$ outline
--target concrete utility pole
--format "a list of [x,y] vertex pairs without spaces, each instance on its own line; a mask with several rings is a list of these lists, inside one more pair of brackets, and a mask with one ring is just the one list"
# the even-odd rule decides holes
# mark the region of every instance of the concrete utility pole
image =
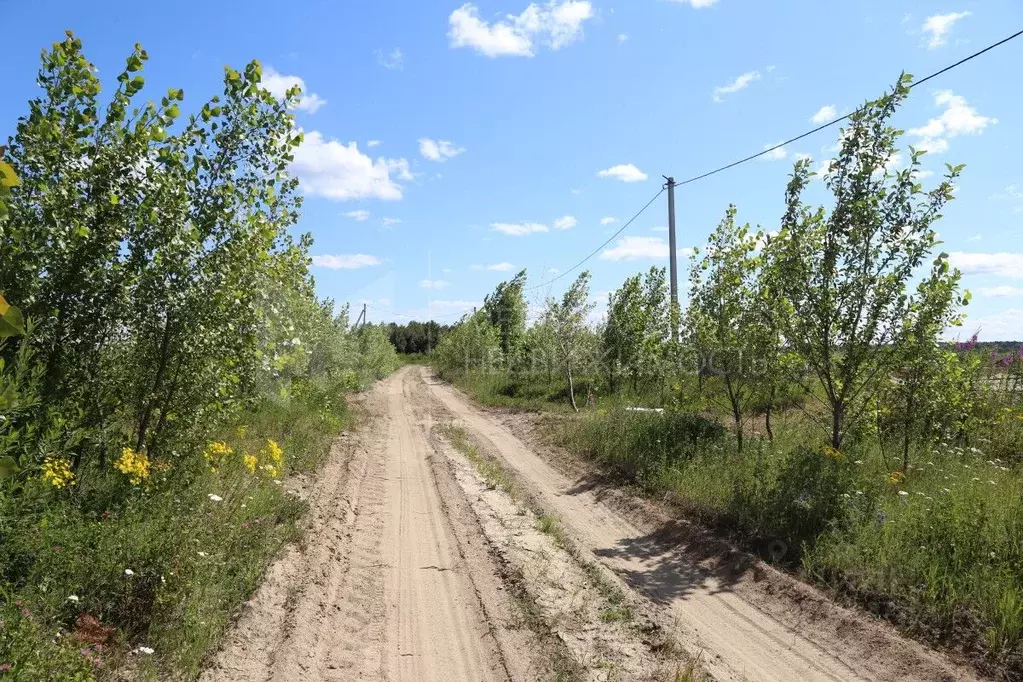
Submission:
[[[661,176],[666,178],[666,187],[668,191],[668,214],[670,273],[670,298],[673,310],[677,309],[678,301],[677,247],[676,236],[675,203],[674,198],[675,182],[673,177]],[[677,325],[673,323],[672,338],[677,338],[678,331]]]
[[361,326],[365,326],[366,322],[367,310],[367,304],[364,302],[362,311],[356,321],[354,327],[358,328]]

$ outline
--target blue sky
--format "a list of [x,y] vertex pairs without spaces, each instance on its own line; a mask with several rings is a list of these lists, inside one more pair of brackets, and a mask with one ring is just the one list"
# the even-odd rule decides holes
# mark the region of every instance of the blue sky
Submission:
[[[135,41],[148,49],[147,92],[182,87],[187,111],[218,91],[223,67],[260,59],[275,88],[301,80],[307,94],[296,115],[307,137],[294,166],[307,197],[299,230],[313,232],[318,291],[341,302],[369,302],[371,322],[429,316],[452,322],[502,280],[527,267],[534,285],[573,265],[605,240],[660,189],[661,174],[687,178],[804,131],[816,116],[845,113],[889,86],[903,69],[922,76],[1023,27],[1023,6],[1017,0],[881,1],[852,2],[721,0],[558,0],[529,5],[525,0],[422,1],[373,0],[222,3],[0,2],[5,39],[5,67],[0,77],[0,136],[10,135],[35,87],[39,51],[71,28],[80,36],[102,79],[113,79]],[[1023,339],[1023,91],[1017,86],[1023,55],[1023,37],[917,89],[898,117],[906,141],[932,149],[923,166],[939,174],[945,162],[968,164],[953,201],[937,228],[974,295],[964,336],[979,327],[982,339]],[[784,184],[797,154],[810,154],[817,164],[830,155],[836,133],[825,131],[772,155],[677,190],[679,246],[702,244],[730,203],[738,205],[740,219],[774,230],[782,210]],[[588,264],[600,301],[627,276],[654,265],[667,265],[665,196]],[[531,295],[558,294],[574,273]],[[827,199],[817,181],[811,198]]]

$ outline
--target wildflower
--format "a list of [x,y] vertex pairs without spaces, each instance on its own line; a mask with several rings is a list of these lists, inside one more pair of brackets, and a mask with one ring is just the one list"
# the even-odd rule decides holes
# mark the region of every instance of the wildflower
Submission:
[[114,463],[114,467],[130,478],[129,479],[133,485],[138,485],[149,478],[151,465],[147,455],[143,452],[137,452],[128,447],[124,447],[120,456]]
[[830,447],[825,447],[823,451],[825,455],[840,462],[845,460],[845,456],[841,452],[834,448]]
[[133,652],[148,655],[154,654],[155,650],[149,647],[139,646]]
[[56,457],[46,457],[41,468],[42,477],[55,488],[62,489],[75,485],[75,475],[71,468],[71,464],[68,459]]
[[992,485],[996,485],[996,482],[992,480],[989,480],[989,483]]
[[277,443],[273,440],[267,439],[267,452],[270,460],[279,468],[283,465],[283,459],[284,455],[283,451]]
[[254,473],[256,469],[258,464],[258,458],[246,452],[243,456],[243,462],[246,468],[250,473]]
[[278,477],[279,473],[278,469],[274,465],[270,464],[265,464],[259,468],[264,471],[269,478],[275,479]]
[[199,550],[198,554],[200,557],[204,557],[204,558],[208,556],[206,552],[200,551]]
[[129,577],[134,575],[134,571],[129,568],[124,569],[124,574]]
[[77,604],[80,602],[80,598],[76,595],[72,594],[67,597],[67,600],[75,604]]
[[219,502],[223,501],[223,498],[215,494],[210,493],[212,494],[208,494],[208,498],[212,501],[215,502]]
[[231,455],[233,451],[229,445],[221,441],[215,441],[209,443],[203,453],[205,459],[212,464],[216,464]]
[[13,666],[11,665],[13,664],[5,663],[4,664],[0,664],[0,672],[5,672],[11,670]]
[[897,484],[903,481],[905,477],[904,473],[900,471],[892,471],[888,478],[888,482],[891,484]]
[[908,497],[909,493],[907,491],[900,490],[899,489],[898,494],[903,497]]

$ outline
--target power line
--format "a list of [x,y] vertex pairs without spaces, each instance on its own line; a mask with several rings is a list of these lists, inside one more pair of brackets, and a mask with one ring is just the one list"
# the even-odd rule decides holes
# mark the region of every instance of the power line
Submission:
[[623,232],[637,219],[645,212],[664,191],[663,186],[659,192],[652,197],[644,206],[617,231],[609,238],[580,261],[568,269],[549,280],[540,284],[529,287],[525,287],[524,290],[528,291],[547,286],[560,279],[578,268],[595,255],[608,244]]
[[[861,108],[812,129],[797,136],[756,153],[715,169],[676,183],[677,186],[689,184],[753,160],[839,123],[850,118],[854,114],[862,110]],[[991,50],[1016,38],[1023,34],[1023,29],[931,74],[912,83],[908,86],[911,89],[943,74]]]

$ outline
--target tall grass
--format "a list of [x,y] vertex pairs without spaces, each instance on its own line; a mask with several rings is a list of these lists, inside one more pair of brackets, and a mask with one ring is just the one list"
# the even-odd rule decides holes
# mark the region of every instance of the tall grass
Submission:
[[[283,545],[299,537],[298,522],[307,505],[284,489],[280,478],[287,473],[312,469],[324,458],[335,435],[352,420],[338,387],[311,383],[292,395],[269,399],[224,431],[221,437],[232,453],[204,465],[174,472],[153,472],[146,486],[126,495],[120,472],[80,469],[76,487],[61,491],[40,480],[34,480],[18,494],[0,494],[0,619],[0,668],[0,677],[21,680],[75,680],[108,679],[129,661],[136,679],[194,678],[229,626],[231,616],[256,588],[266,568]],[[268,439],[278,443],[284,454],[284,469],[276,476],[246,467],[243,454],[266,452]],[[183,456],[175,466],[188,467],[191,460]]]

